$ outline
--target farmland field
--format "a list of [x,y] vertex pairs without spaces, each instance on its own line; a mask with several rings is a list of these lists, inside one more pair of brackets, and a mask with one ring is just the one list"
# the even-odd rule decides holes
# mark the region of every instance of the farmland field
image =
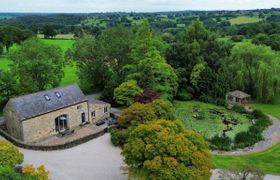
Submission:
[[[65,85],[74,83],[78,83],[79,85],[79,80],[77,76],[77,68],[75,63],[73,63],[66,65],[64,68],[64,77],[62,80],[60,85]],[[64,53],[68,50],[67,49],[71,48],[74,42],[73,40],[64,40],[50,39],[52,40],[47,39],[43,39],[43,40],[45,43],[54,45],[58,46],[62,49]],[[12,61],[6,58],[0,58],[0,69],[5,70],[7,70],[12,63],[13,63]],[[15,50],[17,47],[17,45],[14,45],[11,49],[11,50]]]
[[[232,125],[232,131],[226,132],[227,136],[233,139],[237,133],[248,130],[248,129],[252,124],[250,120],[244,115],[227,110],[223,107],[213,105],[195,101],[190,101],[184,102],[180,101],[176,101],[175,104],[176,114],[178,119],[182,120],[187,128],[195,130],[200,133],[206,138],[208,139],[218,134],[221,134],[226,127],[226,126],[223,122],[224,119],[234,119],[238,122],[236,125]],[[201,118],[197,118],[196,116],[201,116]],[[221,113],[217,115],[215,112]]]
[[215,168],[226,169],[236,168],[240,169],[245,165],[249,166],[253,165],[266,173],[279,175],[280,173],[280,144],[277,145],[265,151],[258,153],[247,155],[234,156],[222,155],[215,155],[212,157],[212,161],[215,167]]
[[262,20],[258,17],[254,16],[253,17],[247,16],[240,16],[229,20],[232,25],[244,24],[251,23],[255,23],[260,21]]

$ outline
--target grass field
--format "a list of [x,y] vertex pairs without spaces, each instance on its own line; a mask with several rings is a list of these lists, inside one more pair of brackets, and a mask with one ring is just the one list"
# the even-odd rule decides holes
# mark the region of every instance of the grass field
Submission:
[[255,23],[261,21],[261,19],[259,17],[255,16],[252,17],[248,16],[240,16],[229,20],[232,25],[245,24],[251,23]]
[[[66,85],[74,83],[78,83],[79,85],[79,80],[77,76],[77,68],[75,63],[71,63],[73,64],[67,65],[64,68],[64,77],[61,82],[60,85]],[[43,39],[43,40],[45,43],[59,46],[63,51],[64,53],[68,50],[67,49],[71,48],[74,42],[73,40],[67,40],[47,39]],[[6,70],[10,67],[8,66],[13,63],[11,60],[4,58],[0,58],[0,69],[5,70]],[[14,50],[19,46],[15,45],[10,49]]]
[[253,103],[253,104],[256,109],[259,109],[266,113],[276,117],[279,119],[280,119],[280,100],[279,100],[274,104],[269,104]]
[[[248,130],[248,129],[252,124],[250,120],[244,115],[227,110],[223,107],[213,105],[195,101],[185,101],[187,102],[180,101],[176,101],[175,104],[177,118],[183,121],[187,128],[195,130],[204,135],[207,139],[212,137],[218,134],[222,134],[222,131],[227,127],[223,122],[223,118],[221,115],[212,113],[209,111],[213,110],[217,111],[222,112],[226,119],[235,119],[239,122],[236,126],[232,125],[233,130],[228,132],[227,131],[227,136],[233,139],[237,133]],[[195,118],[194,115],[201,115],[202,117],[201,119]]]
[[266,173],[269,174],[273,174],[280,175],[280,144],[279,144],[267,150],[262,152],[249,155],[232,156],[216,155],[212,156],[212,161],[216,169],[217,168],[224,169],[237,168],[241,169],[244,165],[254,166],[260,169]]

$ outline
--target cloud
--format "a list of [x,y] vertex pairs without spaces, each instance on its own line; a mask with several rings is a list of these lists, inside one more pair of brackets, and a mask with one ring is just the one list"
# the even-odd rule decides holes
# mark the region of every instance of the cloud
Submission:
[[109,12],[124,11],[128,12],[132,11],[141,12],[167,11],[184,10],[225,10],[246,9],[269,8],[276,7],[280,8],[280,0],[0,0],[0,11],[3,12]]

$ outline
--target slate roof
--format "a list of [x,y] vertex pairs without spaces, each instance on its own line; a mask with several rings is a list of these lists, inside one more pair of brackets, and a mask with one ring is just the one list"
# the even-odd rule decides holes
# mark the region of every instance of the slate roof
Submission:
[[90,96],[87,96],[88,102],[91,104],[98,104],[109,105],[109,103],[106,103],[106,102],[95,99]]
[[241,99],[251,97],[250,95],[244,92],[237,90],[233,91],[228,93],[227,94]]
[[[85,96],[81,90],[78,85],[74,84],[75,85],[70,85],[63,87],[61,87],[50,90],[39,92],[11,99],[10,102],[14,107],[21,120],[23,120],[35,117],[43,114],[63,108],[82,102],[87,101],[87,97]],[[51,100],[46,100],[45,95],[47,95],[50,99]],[[56,96],[57,91],[59,93],[60,97]]]

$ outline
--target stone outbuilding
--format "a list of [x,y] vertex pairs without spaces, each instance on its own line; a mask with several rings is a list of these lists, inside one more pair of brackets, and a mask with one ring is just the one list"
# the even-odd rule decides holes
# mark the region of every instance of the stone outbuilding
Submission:
[[78,85],[69,85],[67,86],[45,91],[35,93],[15,98],[9,100],[4,109],[4,116],[8,133],[19,140],[26,142],[35,142],[43,138],[47,138],[54,135],[68,131],[87,124],[91,124],[95,125],[96,121],[103,120],[110,118],[110,111],[111,105],[105,102],[100,101],[84,95]]
[[237,90],[230,92],[226,94],[226,99],[228,103],[233,104],[240,104],[245,106],[249,106],[250,105],[250,101],[251,97],[250,95],[244,92]]

